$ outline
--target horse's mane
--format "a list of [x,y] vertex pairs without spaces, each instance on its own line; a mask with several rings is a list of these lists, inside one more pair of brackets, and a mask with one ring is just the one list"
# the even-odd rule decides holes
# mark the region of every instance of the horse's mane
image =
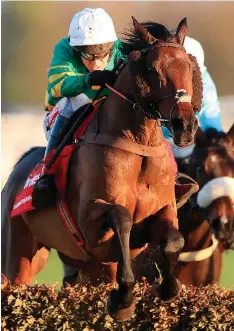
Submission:
[[[130,28],[130,29],[123,33],[123,46],[122,50],[125,55],[129,55],[129,53],[135,50],[139,50],[140,49],[148,46],[147,42],[141,38],[140,33],[136,32],[134,28]],[[147,22],[140,23],[141,25],[145,27],[149,33],[156,38],[166,41],[172,38],[173,34],[167,30],[167,28],[161,24],[152,22],[151,21],[147,21]]]
[[200,111],[201,109],[203,94],[203,84],[202,80],[201,73],[198,63],[195,57],[189,54],[188,55],[194,64],[193,81],[193,93],[191,102],[193,107],[195,110],[196,111]]

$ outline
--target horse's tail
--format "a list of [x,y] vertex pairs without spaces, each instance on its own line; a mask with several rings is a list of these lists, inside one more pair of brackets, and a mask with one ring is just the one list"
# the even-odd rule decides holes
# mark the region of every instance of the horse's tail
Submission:
[[22,155],[19,159],[14,165],[10,173],[7,181],[2,190],[3,193],[6,189],[8,184],[12,187],[16,187],[18,185],[15,183],[19,183],[25,179],[26,179],[26,177],[33,169],[36,164],[41,161],[44,156],[45,151],[45,147],[41,147],[37,146],[31,148]]
[[40,146],[36,146],[31,148],[22,155],[21,155],[19,159],[15,164],[13,168],[15,168],[15,166],[16,166],[25,158],[30,154],[39,149],[45,149],[45,148]]

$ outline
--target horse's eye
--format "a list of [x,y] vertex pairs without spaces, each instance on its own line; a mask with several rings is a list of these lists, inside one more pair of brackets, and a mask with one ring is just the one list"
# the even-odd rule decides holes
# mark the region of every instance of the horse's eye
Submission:
[[200,173],[202,172],[202,167],[200,166],[198,166],[196,170],[199,174]]
[[147,70],[150,74],[151,73],[155,72],[155,69],[151,66],[147,68]]

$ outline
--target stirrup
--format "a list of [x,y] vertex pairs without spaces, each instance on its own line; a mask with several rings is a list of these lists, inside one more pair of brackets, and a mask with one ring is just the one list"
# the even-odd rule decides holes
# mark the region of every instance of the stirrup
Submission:
[[[56,186],[54,180],[53,175],[50,175],[46,174],[41,176],[35,184],[33,188],[32,197],[32,206],[39,210],[53,206],[56,202]],[[40,183],[44,180],[48,181],[44,188],[45,189],[41,190],[39,189]]]
[[189,198],[199,190],[199,186],[196,181],[192,178],[182,173],[178,172],[176,175],[175,192],[176,199],[176,203],[177,209],[181,208],[188,200]]

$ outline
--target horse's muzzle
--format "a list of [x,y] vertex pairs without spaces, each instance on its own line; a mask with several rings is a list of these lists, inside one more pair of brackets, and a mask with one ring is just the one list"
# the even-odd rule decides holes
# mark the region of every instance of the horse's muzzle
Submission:
[[198,128],[198,121],[196,117],[195,117],[191,120],[186,119],[178,117],[175,118],[171,120],[171,130],[173,138],[173,140],[176,145],[180,147],[186,147],[191,145],[194,143],[194,139],[196,132]]

